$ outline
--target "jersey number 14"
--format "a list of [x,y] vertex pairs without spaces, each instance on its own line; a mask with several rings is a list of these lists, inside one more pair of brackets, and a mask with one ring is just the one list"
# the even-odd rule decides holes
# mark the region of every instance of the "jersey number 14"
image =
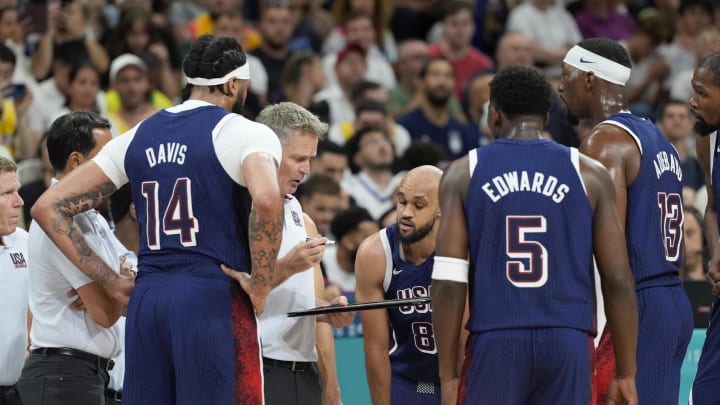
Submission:
[[159,185],[157,181],[146,181],[142,183],[141,191],[146,201],[146,237],[148,248],[152,250],[157,250],[161,249],[160,238],[160,222],[162,222],[162,230],[165,235],[179,235],[181,246],[189,247],[196,246],[196,235],[199,230],[198,220],[193,216],[191,185],[191,180],[186,177],[176,179],[174,187],[168,201],[161,220],[159,210],[159,200],[158,191]]

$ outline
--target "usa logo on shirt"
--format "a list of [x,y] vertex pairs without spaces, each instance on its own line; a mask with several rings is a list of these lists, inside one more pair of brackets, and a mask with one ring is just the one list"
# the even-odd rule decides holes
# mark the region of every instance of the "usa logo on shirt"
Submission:
[[19,253],[10,253],[9,255],[16,269],[27,268],[27,263],[22,253],[18,252]]
[[294,222],[296,226],[302,226],[302,223],[300,219],[299,214],[295,211],[291,211],[292,217]]

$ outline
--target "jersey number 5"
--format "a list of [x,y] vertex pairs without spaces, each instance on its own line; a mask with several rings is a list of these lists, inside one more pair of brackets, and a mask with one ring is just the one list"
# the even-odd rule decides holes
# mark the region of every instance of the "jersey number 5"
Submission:
[[522,288],[533,288],[542,287],[547,282],[548,274],[548,251],[539,241],[528,239],[528,234],[539,233],[545,233],[547,226],[545,216],[506,216],[506,254],[509,259],[506,263],[506,275],[508,279],[514,286]]
[[[179,235],[182,246],[188,247],[197,246],[196,234],[199,230],[198,220],[193,216],[191,186],[191,180],[186,177],[176,179],[172,193],[167,203],[162,220],[162,229],[165,235]],[[146,230],[146,237],[148,248],[152,250],[157,250],[161,249],[160,240],[160,227],[158,181],[146,181],[142,183],[141,191],[146,201],[147,217]]]
[[661,214],[660,222],[665,250],[666,261],[676,261],[679,259],[683,240],[683,231],[684,215],[681,195],[674,193],[661,193],[658,193],[658,204]]

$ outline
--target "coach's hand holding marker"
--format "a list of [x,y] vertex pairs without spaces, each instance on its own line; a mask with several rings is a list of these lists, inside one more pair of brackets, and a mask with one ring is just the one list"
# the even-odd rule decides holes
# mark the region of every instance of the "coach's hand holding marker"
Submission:
[[[317,315],[316,321],[329,323],[333,328],[341,328],[351,324],[355,316],[355,311],[349,312],[342,312],[327,314]],[[347,306],[348,302],[346,296],[337,296],[329,302],[316,297],[316,307],[331,306]]]

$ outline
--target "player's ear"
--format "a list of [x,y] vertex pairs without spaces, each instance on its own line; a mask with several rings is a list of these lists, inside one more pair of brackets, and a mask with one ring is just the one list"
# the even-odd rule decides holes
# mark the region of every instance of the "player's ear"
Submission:
[[504,118],[505,118],[501,111],[499,111],[491,102],[488,109],[488,126],[493,134],[497,134],[499,130],[503,123]]
[[544,118],[543,123],[543,128],[547,126],[550,119],[550,113],[547,113]]
[[129,209],[129,214],[132,220],[136,222],[137,222],[136,210],[135,207],[134,203],[131,203]]

